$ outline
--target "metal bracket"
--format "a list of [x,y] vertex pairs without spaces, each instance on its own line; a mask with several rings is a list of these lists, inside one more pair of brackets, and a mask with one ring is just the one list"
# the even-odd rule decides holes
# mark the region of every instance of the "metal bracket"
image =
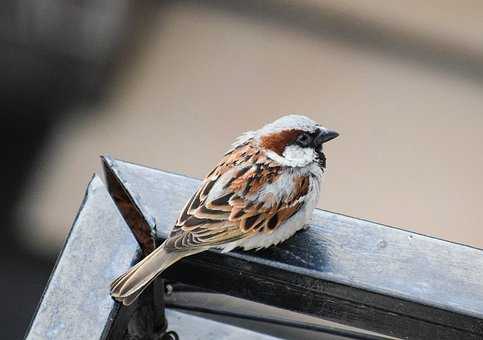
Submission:
[[[178,335],[173,331],[167,331],[168,323],[165,312],[165,303],[164,299],[165,289],[165,279],[158,279],[142,294],[134,305],[134,309],[131,313],[126,333],[123,336],[123,340],[179,340]],[[130,309],[130,307],[120,307]]]

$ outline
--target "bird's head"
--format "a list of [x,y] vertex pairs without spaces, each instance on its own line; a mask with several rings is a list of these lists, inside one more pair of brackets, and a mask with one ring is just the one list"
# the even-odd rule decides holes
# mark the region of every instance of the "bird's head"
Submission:
[[301,115],[290,115],[284,116],[252,133],[251,138],[266,152],[268,157],[286,166],[297,167],[303,167],[315,163],[319,163],[320,167],[325,168],[325,156],[323,152],[323,144],[337,137],[338,133],[321,126],[309,118]]

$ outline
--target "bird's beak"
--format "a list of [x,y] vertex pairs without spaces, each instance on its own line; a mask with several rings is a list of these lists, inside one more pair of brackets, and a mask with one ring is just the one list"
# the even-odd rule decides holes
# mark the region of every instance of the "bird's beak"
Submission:
[[315,144],[317,145],[321,145],[339,136],[339,132],[338,134],[336,131],[324,129],[321,129],[319,133],[315,139]]

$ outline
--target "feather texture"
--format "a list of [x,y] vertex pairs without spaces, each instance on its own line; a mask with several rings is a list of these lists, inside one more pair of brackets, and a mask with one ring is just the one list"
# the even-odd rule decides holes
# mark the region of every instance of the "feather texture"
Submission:
[[283,197],[279,198],[269,190],[263,195],[259,194],[280,179],[285,169],[266,157],[250,143],[246,143],[230,151],[211,173],[207,176],[198,190],[185,206],[180,215],[167,240],[157,249],[111,284],[111,296],[126,305],[130,305],[155,278],[171,265],[184,257],[218,246],[249,238],[256,234],[270,234],[301,209],[304,203],[304,198],[309,192],[309,176],[293,174],[292,179],[292,186]]
[[292,187],[289,194],[282,198],[276,197],[270,193],[260,196],[263,189],[280,179],[286,169],[269,159],[255,146],[251,143],[247,143],[230,151],[213,171],[206,178],[201,186],[184,208],[166,243],[165,247],[171,251],[180,251],[197,247],[216,246],[227,243],[259,233],[271,233],[298,211],[303,204],[303,199],[309,190],[309,179],[307,175],[294,175]]
[[131,304],[154,279],[167,268],[184,257],[215,247],[220,248],[225,252],[237,247],[248,249],[267,247],[285,240],[303,227],[310,217],[319,197],[319,184],[325,165],[325,157],[322,152],[321,144],[297,144],[297,138],[301,136],[306,138],[308,142],[315,141],[315,136],[323,140],[325,130],[311,120],[302,116],[293,115],[284,117],[256,131],[251,131],[241,136],[224,156],[220,163],[207,175],[200,187],[184,207],[166,241],[158,249],[111,283],[111,296],[126,305]]

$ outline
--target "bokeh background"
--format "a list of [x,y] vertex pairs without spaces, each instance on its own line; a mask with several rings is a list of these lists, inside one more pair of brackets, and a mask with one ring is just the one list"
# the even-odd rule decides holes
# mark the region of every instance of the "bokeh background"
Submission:
[[320,208],[366,219],[477,247],[483,247],[482,213],[483,187],[483,3],[472,1],[417,1],[393,2],[373,0],[221,1],[137,1],[125,0],[65,1],[5,0],[0,11],[0,112],[4,152],[1,159],[2,191],[0,209],[3,218],[1,244],[2,338],[17,339],[24,334],[57,255],[83,197],[85,187],[93,172],[100,172],[100,154],[198,177],[206,174],[240,132],[254,129],[286,113],[302,113],[341,133],[341,137],[326,147],[328,166]]

